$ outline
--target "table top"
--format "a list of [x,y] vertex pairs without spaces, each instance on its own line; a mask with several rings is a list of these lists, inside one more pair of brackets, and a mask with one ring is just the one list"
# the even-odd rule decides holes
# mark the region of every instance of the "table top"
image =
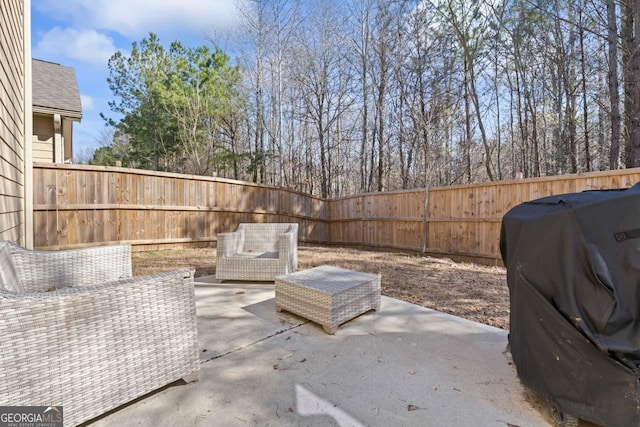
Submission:
[[324,292],[335,294],[361,285],[378,279],[380,275],[360,272],[332,266],[325,265],[276,277],[276,285],[279,280],[284,282],[291,283]]

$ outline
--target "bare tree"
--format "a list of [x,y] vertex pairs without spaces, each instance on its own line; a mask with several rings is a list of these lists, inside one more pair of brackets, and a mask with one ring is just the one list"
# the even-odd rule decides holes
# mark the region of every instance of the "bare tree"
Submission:
[[625,163],[627,167],[640,166],[640,40],[640,6],[636,0],[621,0],[622,18],[621,36],[622,40],[622,61],[624,85],[624,117],[625,139]]
[[359,191],[368,191],[370,183],[367,183],[367,153],[369,149],[369,93],[370,89],[369,76],[369,65],[371,53],[372,25],[372,17],[377,0],[356,0],[347,5],[348,14],[353,30],[351,41],[353,45],[355,74],[359,81],[361,113],[360,124],[359,177],[360,186]]
[[615,0],[607,0],[607,24],[608,58],[608,84],[610,103],[611,139],[610,144],[609,169],[616,169],[619,167],[620,153],[620,129],[621,123],[618,66],[618,36],[617,25],[616,4]]
[[[480,99],[478,94],[476,66],[483,43],[486,41],[487,33],[482,31],[488,26],[489,20],[487,16],[488,10],[484,8],[482,3],[471,3],[459,0],[446,0],[441,8],[439,9],[444,18],[451,26],[460,48],[464,66],[464,81],[465,107],[467,118],[465,124],[467,132],[467,149],[470,150],[471,140],[471,127],[470,123],[471,113],[469,106],[469,99],[473,103],[476,122],[478,126],[485,154],[484,163],[487,176],[490,181],[494,179],[493,169],[491,160],[492,156],[492,148],[489,142],[482,115]],[[470,179],[470,163],[467,172]],[[469,164],[471,159],[467,159]]]
[[[225,141],[233,141],[240,154],[250,151],[251,157],[240,161],[251,165],[252,179],[325,195],[338,195],[353,192],[498,179],[517,175],[536,176],[582,171],[640,163],[640,105],[637,0],[553,0],[542,2],[527,0],[486,0],[474,2],[447,0],[388,2],[381,0],[297,0],[255,0],[246,12],[250,36],[242,63],[250,102],[225,131]],[[623,135],[624,153],[620,154]]]

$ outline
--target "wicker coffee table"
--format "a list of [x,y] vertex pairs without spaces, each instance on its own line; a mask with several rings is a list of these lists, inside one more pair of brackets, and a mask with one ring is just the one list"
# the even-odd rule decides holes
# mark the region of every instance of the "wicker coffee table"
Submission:
[[327,333],[334,335],[339,325],[360,315],[370,310],[379,310],[381,298],[380,294],[381,286],[381,279],[380,274],[369,274],[326,265],[322,265],[311,269],[275,277],[275,302],[278,313],[285,310],[320,324]]

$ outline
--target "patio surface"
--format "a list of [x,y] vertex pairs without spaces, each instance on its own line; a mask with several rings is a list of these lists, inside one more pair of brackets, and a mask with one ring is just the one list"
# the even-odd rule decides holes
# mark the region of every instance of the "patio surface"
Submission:
[[506,331],[382,296],[381,311],[367,313],[341,326],[335,336],[327,335],[320,326],[288,313],[275,313],[274,284],[203,283],[210,278],[197,278],[196,294],[201,363],[200,382],[185,384],[179,381],[95,420],[90,426],[457,426],[549,426],[549,420],[528,401],[505,352],[507,341]]

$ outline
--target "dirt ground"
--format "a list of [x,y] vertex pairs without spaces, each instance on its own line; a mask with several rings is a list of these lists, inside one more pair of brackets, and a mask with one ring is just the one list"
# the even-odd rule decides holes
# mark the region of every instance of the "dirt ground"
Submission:
[[[366,272],[382,274],[382,291],[384,295],[507,330],[509,326],[509,298],[506,280],[506,272],[504,268],[483,266],[465,263],[457,263],[450,260],[402,253],[359,250],[335,247],[313,246],[298,247],[299,269],[305,269],[325,264]],[[133,254],[134,275],[142,275],[184,267],[195,268],[197,277],[215,274],[215,248],[137,252]]]

